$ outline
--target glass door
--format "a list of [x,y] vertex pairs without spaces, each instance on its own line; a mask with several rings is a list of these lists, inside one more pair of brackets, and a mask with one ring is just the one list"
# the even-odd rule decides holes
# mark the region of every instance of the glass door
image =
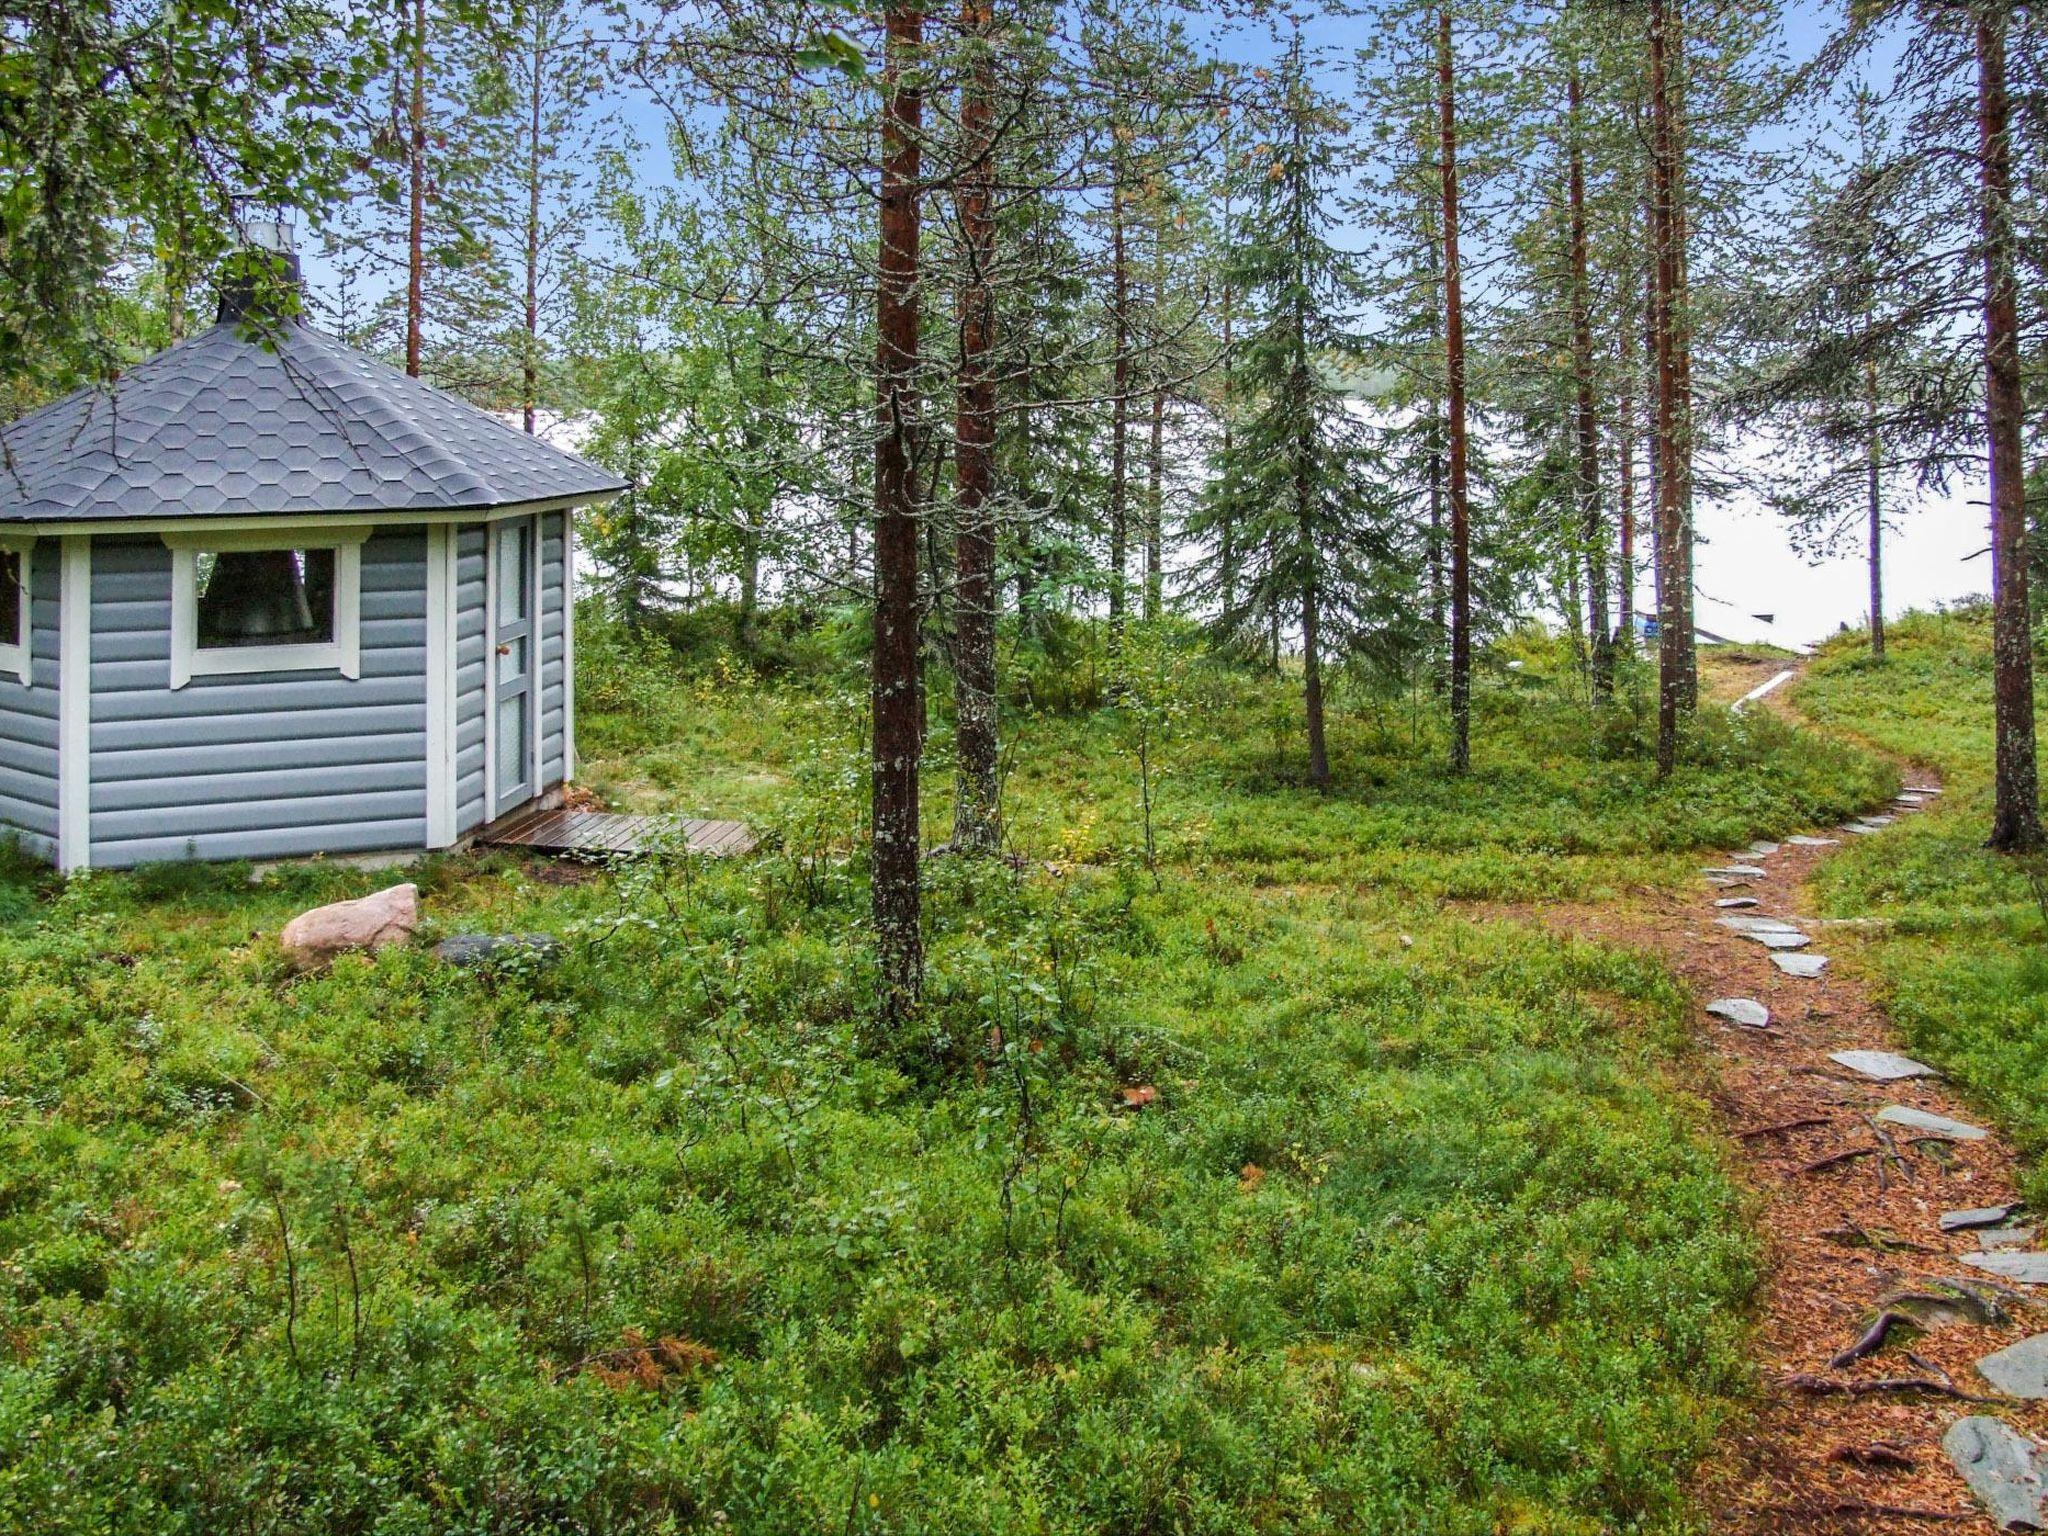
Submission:
[[534,679],[536,655],[532,622],[535,569],[531,522],[523,520],[492,523],[493,596],[492,633],[495,694],[493,818],[531,799],[536,792],[533,773]]

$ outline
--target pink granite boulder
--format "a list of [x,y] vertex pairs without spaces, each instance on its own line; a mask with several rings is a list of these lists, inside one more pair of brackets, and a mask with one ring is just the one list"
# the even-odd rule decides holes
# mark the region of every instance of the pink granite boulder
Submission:
[[359,899],[312,908],[288,922],[279,937],[288,962],[298,971],[309,971],[328,965],[337,954],[353,950],[374,950],[408,941],[418,923],[417,885],[404,882]]

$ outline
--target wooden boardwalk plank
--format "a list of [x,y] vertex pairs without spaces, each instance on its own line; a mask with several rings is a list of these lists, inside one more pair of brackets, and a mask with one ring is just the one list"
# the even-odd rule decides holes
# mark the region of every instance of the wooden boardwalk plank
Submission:
[[520,812],[479,832],[478,845],[523,848],[546,853],[630,854],[645,851],[649,844],[668,833],[680,833],[687,852],[712,857],[736,856],[753,850],[758,840],[744,822],[630,815],[553,808]]

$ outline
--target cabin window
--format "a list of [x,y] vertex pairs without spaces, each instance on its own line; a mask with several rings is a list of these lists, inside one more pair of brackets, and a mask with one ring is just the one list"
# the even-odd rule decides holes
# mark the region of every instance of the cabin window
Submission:
[[359,670],[360,546],[368,530],[284,530],[211,534],[166,533],[173,557],[172,687],[181,687],[194,676],[328,670],[353,679]]
[[30,542],[10,540],[0,544],[0,674],[10,674],[24,684],[30,680],[29,662],[31,607],[28,578],[30,554]]

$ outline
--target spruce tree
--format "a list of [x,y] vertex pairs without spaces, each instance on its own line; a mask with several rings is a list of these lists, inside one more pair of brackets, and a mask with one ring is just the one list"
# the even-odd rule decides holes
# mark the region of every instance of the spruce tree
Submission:
[[1402,625],[1412,585],[1398,559],[1393,510],[1376,467],[1368,426],[1331,381],[1332,365],[1356,353],[1357,341],[1347,327],[1360,292],[1354,256],[1333,243],[1333,189],[1341,172],[1344,118],[1311,83],[1297,35],[1277,76],[1269,143],[1250,160],[1250,208],[1226,270],[1242,316],[1231,371],[1238,411],[1229,442],[1214,455],[1211,482],[1191,521],[1190,532],[1213,546],[1211,590],[1224,593],[1216,531],[1231,528],[1234,566],[1218,628],[1226,636],[1244,631],[1249,612],[1286,609],[1300,626],[1308,782],[1322,790],[1331,782],[1324,716],[1324,665],[1330,656],[1363,634]]

